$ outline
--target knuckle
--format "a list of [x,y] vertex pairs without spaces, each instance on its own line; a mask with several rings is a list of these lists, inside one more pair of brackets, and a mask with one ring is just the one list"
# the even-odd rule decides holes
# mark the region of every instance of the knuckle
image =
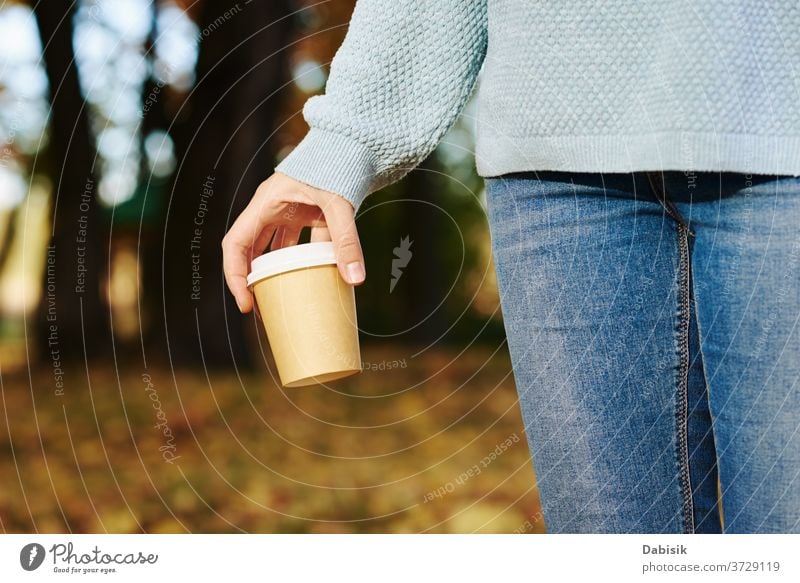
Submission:
[[338,245],[340,252],[350,254],[358,252],[360,248],[359,242],[356,236],[351,233],[347,233],[340,236],[338,241]]
[[252,202],[256,202],[260,205],[269,200],[275,196],[275,189],[273,184],[268,181],[263,181],[257,188],[252,198]]

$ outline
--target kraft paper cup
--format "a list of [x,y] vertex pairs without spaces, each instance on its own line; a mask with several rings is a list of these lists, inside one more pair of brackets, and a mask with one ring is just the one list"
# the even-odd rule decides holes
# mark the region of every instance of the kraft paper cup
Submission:
[[254,294],[276,364],[282,385],[286,387],[299,387],[323,383],[352,375],[361,371],[361,361],[356,314],[354,287],[343,280],[337,268],[333,244],[329,242],[313,242],[289,247],[269,252],[254,259],[247,280]]

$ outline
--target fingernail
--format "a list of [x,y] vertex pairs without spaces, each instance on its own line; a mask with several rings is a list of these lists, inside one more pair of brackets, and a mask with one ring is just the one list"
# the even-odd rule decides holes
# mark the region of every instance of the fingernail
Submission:
[[242,312],[242,309],[240,301],[238,297],[235,297],[235,301],[240,312]]
[[349,283],[354,284],[359,283],[365,279],[365,272],[364,267],[361,262],[356,261],[347,264],[346,269],[349,280]]

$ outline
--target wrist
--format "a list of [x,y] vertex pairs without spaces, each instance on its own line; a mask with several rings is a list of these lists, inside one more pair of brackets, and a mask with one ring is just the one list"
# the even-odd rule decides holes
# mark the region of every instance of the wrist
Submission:
[[312,128],[290,154],[276,167],[276,171],[317,189],[335,194],[347,200],[356,211],[367,195],[373,191],[373,186],[377,174],[372,154],[368,148],[356,140],[344,135],[317,128]]

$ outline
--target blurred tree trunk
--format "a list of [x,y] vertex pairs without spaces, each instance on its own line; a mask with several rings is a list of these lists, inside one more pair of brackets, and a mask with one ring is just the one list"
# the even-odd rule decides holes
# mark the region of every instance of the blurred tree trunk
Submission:
[[110,353],[111,344],[107,302],[103,298],[101,288],[106,272],[107,227],[98,207],[96,181],[93,168],[95,152],[90,135],[86,105],[81,95],[73,48],[73,9],[58,9],[50,3],[38,2],[33,5],[43,48],[44,63],[50,86],[50,141],[48,152],[54,195],[52,233],[44,278],[44,294],[38,321],[39,345],[46,358],[56,358],[52,351],[58,350],[58,357],[65,359],[93,358]]
[[6,213],[8,215],[2,220],[6,223],[5,227],[0,227],[2,234],[0,242],[0,275],[4,272],[6,264],[11,254],[12,245],[16,234],[16,226],[19,214],[19,205]]
[[[152,186],[157,182],[153,179],[144,145],[148,135],[155,130],[161,130],[166,133],[175,119],[168,107],[170,87],[156,78],[154,67],[156,58],[155,47],[158,34],[157,23],[159,3],[154,1],[150,7],[150,30],[144,46],[145,55],[150,68],[149,74],[142,85],[141,157],[140,182],[147,187],[147,208],[143,208],[143,215],[149,208],[155,208],[154,214],[160,217],[166,212],[165,193]],[[145,346],[155,349],[153,353],[164,354],[161,280],[163,233],[164,224],[159,220],[145,220],[140,221],[138,238],[140,269],[142,284],[140,288],[140,305],[141,333],[145,341]]]
[[438,174],[441,170],[432,154],[404,179],[409,198],[430,202],[433,206],[406,203],[399,206],[400,232],[411,234],[414,265],[407,270],[407,282],[400,288],[409,311],[407,323],[416,325],[403,340],[420,345],[425,345],[436,340],[447,328],[442,302],[446,294],[443,278],[447,272],[441,254],[453,251],[442,246],[442,225],[436,222],[442,217],[434,209],[439,203],[436,193],[444,190]]
[[259,183],[271,174],[275,153],[269,136],[280,120],[279,89],[288,79],[287,47],[292,20],[284,17],[291,12],[287,0],[243,4],[234,2],[204,2],[200,9],[199,26],[201,30],[196,86],[184,106],[183,119],[175,134],[178,167],[165,221],[162,284],[165,329],[163,333],[173,364],[195,364],[201,360],[212,366],[247,365],[251,363],[245,331],[248,319],[240,315],[224,283],[220,243],[228,227],[248,202]]

